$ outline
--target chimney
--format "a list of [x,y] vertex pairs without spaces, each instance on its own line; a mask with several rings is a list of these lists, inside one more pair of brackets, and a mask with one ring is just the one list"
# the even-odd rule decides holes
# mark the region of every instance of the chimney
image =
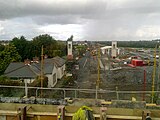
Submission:
[[33,57],[33,62],[35,63],[39,63],[39,58],[37,57]]
[[28,65],[32,62],[28,59],[26,59],[25,61],[24,59],[24,64],[27,65]]
[[49,56],[45,54],[44,58],[47,59],[48,57]]

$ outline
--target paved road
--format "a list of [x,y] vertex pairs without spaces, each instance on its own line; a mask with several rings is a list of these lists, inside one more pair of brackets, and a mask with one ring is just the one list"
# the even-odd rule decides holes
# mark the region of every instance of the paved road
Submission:
[[79,62],[80,69],[76,72],[78,72],[77,81],[79,88],[84,88],[86,89],[93,88],[93,86],[95,83],[95,79],[92,79],[92,83],[90,80],[92,76],[93,78],[93,75],[91,73],[92,70],[96,70],[97,69],[96,65],[97,67],[97,62],[96,58],[94,58],[91,56],[89,51],[87,51],[84,57],[80,58],[78,62]]

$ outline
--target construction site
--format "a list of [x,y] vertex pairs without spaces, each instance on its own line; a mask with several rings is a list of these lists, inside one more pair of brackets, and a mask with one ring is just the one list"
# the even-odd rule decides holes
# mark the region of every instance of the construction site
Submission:
[[[64,80],[66,81],[65,77],[57,82],[56,86],[52,88],[44,87],[20,86],[6,86],[2,85],[0,86],[3,91],[9,88],[12,93],[12,96],[5,96],[1,95],[0,100],[0,120],[14,120],[12,119],[21,120],[31,119],[44,120],[50,119],[57,120],[79,120],[73,117],[79,109],[86,111],[91,111],[93,115],[95,120],[107,120],[105,119],[114,120],[145,120],[148,115],[154,120],[159,120],[160,118],[159,80],[159,51],[156,49],[149,50],[126,48],[117,48],[116,42],[112,42],[112,46],[99,47],[101,46],[98,44],[89,45],[82,57],[77,57],[72,54],[72,50],[67,50],[71,53],[68,53],[68,60],[72,67],[68,75],[69,76],[71,75],[73,79],[71,81],[67,79],[68,80],[67,84],[63,84]],[[16,94],[13,93],[22,93],[22,95]]]

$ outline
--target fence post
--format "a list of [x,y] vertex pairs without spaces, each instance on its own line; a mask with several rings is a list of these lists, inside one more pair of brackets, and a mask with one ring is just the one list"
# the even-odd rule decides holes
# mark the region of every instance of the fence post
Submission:
[[64,94],[64,100],[66,96],[66,92],[63,88]]
[[118,101],[119,99],[118,87],[116,85],[116,95]]
[[18,108],[17,113],[18,111],[17,119],[20,120],[27,120],[26,107],[28,106],[26,106]]
[[65,120],[65,106],[58,106],[57,116],[57,120]]
[[77,90],[75,90],[75,98],[77,98]]
[[151,112],[147,110],[143,110],[145,111],[142,111],[142,120],[146,120],[146,116],[149,114],[150,117]]
[[107,107],[101,107],[100,110],[100,120],[107,120],[107,114],[106,116]]

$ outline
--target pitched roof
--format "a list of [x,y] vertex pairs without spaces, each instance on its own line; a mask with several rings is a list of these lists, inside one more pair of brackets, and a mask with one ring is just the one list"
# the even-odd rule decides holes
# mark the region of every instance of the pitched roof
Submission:
[[24,63],[13,62],[12,64],[11,62],[5,71],[4,75],[8,76],[8,77],[23,78],[34,78],[38,75],[37,74],[34,70],[31,69],[29,65],[25,65]]
[[57,56],[53,58],[52,58],[54,63],[55,63],[57,67],[60,67],[64,65],[65,64],[65,60],[58,56]]
[[54,64],[52,59],[46,58],[48,59],[44,59],[44,73],[47,74],[51,74],[54,68]]
[[[41,69],[41,64],[39,63],[33,63],[26,65],[24,63],[20,62],[12,62],[12,64],[11,62],[5,71],[4,75],[9,76],[7,77],[20,78],[34,78],[38,75],[40,75]],[[53,63],[44,61],[44,74],[52,74],[53,68],[54,70],[54,65]],[[50,59],[49,61],[51,61]]]

